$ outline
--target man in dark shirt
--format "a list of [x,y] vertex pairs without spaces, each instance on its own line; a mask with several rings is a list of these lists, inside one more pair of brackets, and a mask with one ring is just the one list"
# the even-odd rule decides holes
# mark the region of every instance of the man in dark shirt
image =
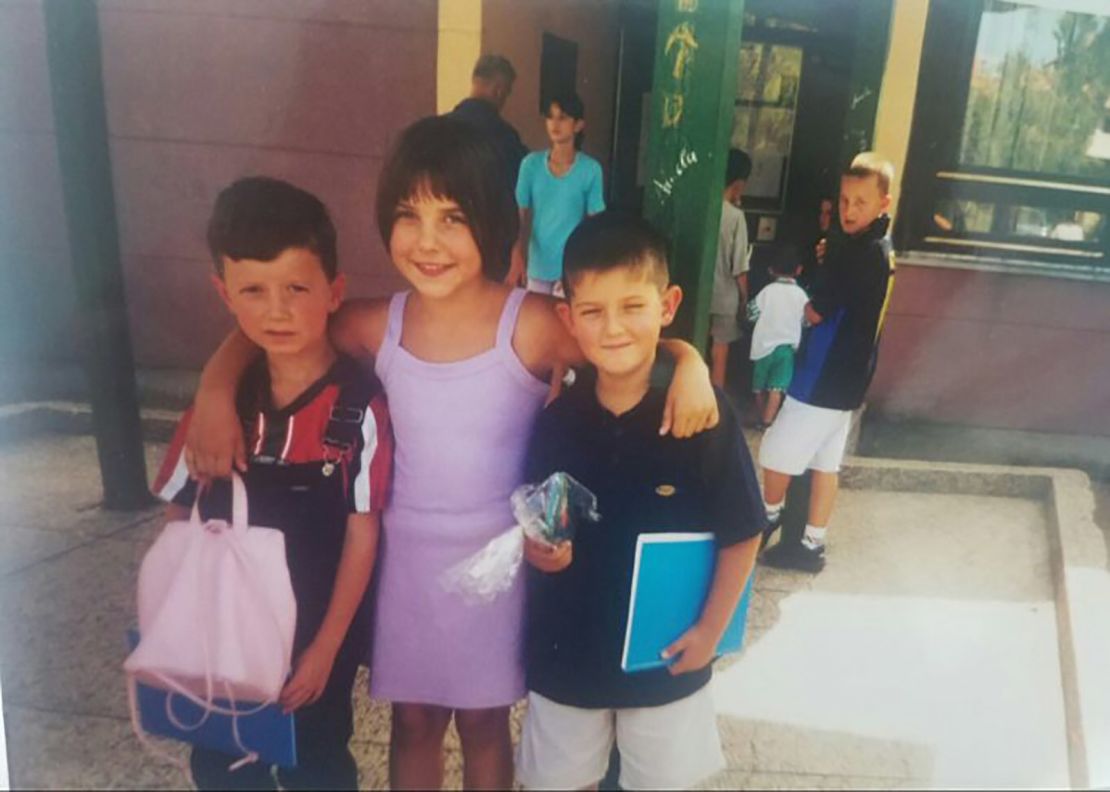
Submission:
[[501,117],[501,112],[512,91],[516,76],[515,70],[509,61],[501,56],[487,54],[478,59],[472,74],[471,95],[462,101],[451,111],[450,115],[478,129],[496,149],[504,169],[507,188],[514,194],[520,162],[528,152],[516,130]]
[[[529,541],[525,551],[529,561],[526,662],[529,708],[522,736],[518,773],[526,788],[584,788],[596,785],[605,773],[614,739],[622,757],[620,785],[623,789],[692,787],[723,766],[709,682],[715,650],[751,573],[763,525],[761,500],[753,465],[733,410],[719,393],[720,425],[686,440],[657,433],[665,402],[665,390],[651,386],[650,376],[661,328],[672,321],[682,292],[668,282],[665,241],[643,221],[603,213],[586,219],[567,241],[563,278],[569,303],[559,304],[560,313],[592,367],[538,418],[526,465],[526,480],[538,482],[557,470],[570,474],[596,494],[600,521],[580,528],[572,542],[552,547]],[[620,668],[637,545],[641,533],[712,532],[717,546],[715,577],[699,619],[664,652],[670,666],[627,674]]]

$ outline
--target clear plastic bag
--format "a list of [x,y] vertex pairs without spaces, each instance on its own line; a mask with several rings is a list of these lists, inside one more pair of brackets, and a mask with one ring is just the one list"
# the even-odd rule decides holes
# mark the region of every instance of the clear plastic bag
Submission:
[[525,485],[516,489],[511,496],[511,506],[517,524],[490,542],[478,552],[447,570],[441,577],[440,584],[447,590],[457,593],[467,601],[476,604],[488,603],[512,587],[523,561],[524,536],[554,545],[573,539],[578,526],[598,520],[596,496],[571,476],[558,471],[539,485]]

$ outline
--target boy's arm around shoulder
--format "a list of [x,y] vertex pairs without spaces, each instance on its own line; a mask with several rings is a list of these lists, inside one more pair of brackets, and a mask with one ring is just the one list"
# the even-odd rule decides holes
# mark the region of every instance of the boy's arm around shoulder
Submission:
[[718,425],[720,414],[718,402],[706,363],[697,349],[682,339],[662,338],[659,346],[671,354],[675,362],[674,376],[667,391],[663,420],[659,430],[660,435],[670,433],[677,438],[687,438],[704,432]]

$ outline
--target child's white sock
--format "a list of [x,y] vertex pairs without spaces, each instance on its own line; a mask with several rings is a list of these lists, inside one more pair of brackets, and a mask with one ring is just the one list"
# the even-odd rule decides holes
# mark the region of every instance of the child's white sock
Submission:
[[778,522],[781,516],[785,502],[785,499],[784,499],[776,504],[772,504],[764,500],[764,504],[768,523],[774,524]]
[[824,546],[827,531],[827,527],[819,527],[807,524],[805,528],[802,544],[811,550],[815,550]]

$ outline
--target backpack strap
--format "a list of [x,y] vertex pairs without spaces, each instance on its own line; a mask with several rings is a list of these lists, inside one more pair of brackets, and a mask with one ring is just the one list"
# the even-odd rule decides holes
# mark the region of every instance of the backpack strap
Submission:
[[324,461],[323,472],[325,476],[330,476],[337,466],[342,466],[345,478],[347,466],[362,440],[362,428],[371,399],[382,390],[380,384],[374,375],[367,371],[359,371],[356,375],[343,378],[326,426],[323,441]]

